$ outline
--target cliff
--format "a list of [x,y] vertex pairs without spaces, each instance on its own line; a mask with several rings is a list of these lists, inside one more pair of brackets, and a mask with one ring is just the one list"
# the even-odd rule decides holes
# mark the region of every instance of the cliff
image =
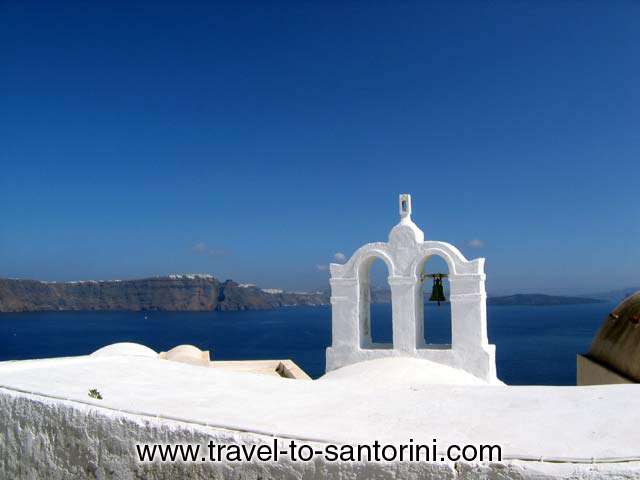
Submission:
[[321,305],[328,304],[328,294],[318,293],[267,293],[256,287],[242,286],[231,280],[221,282],[212,277],[194,276],[172,276],[120,281],[94,281],[55,283],[48,283],[31,280],[0,279],[0,312],[54,311],[73,310],[127,310],[204,311],[216,310],[220,311],[269,309],[285,306],[310,305]]

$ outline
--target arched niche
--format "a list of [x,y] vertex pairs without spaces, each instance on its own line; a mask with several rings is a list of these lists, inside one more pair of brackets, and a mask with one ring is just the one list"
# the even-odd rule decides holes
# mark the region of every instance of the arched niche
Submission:
[[[452,339],[452,318],[450,300],[450,288],[448,278],[450,274],[449,263],[438,252],[423,257],[418,264],[417,279],[419,283],[416,289],[416,319],[418,323],[417,342],[417,348],[446,349],[451,349]],[[430,302],[429,298],[433,289],[434,279],[428,275],[439,273],[447,275],[442,279],[446,300],[440,305]]]
[[[388,283],[387,279],[392,275],[393,269],[393,264],[390,258],[384,251],[375,248],[361,252],[355,268],[357,272],[358,298],[359,346],[364,349],[393,349],[392,323],[387,324],[387,319],[381,318],[375,318],[375,324],[372,320],[372,304],[371,291],[372,287],[371,276],[371,271],[374,264],[380,264],[386,267],[385,285],[388,287]],[[374,329],[379,327],[387,330],[382,334],[390,339],[388,342],[374,341]],[[392,299],[390,303],[392,306]]]
[[447,265],[449,275],[453,276],[469,270],[468,265],[472,263],[465,259],[459,250],[446,242],[430,241],[425,241],[414,256],[409,270],[410,274],[418,278],[424,264],[429,257],[436,256],[440,257]]

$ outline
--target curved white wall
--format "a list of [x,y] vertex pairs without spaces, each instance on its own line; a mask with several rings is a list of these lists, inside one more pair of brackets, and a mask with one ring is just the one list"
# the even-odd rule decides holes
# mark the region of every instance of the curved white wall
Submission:
[[168,480],[178,478],[201,480],[219,478],[306,480],[362,478],[417,480],[422,479],[537,479],[606,479],[639,478],[640,462],[602,464],[563,464],[515,461],[485,464],[449,463],[328,463],[318,457],[310,463],[292,462],[285,458],[277,463],[139,463],[134,454],[135,443],[182,443],[206,445],[209,441],[252,445],[273,442],[268,436],[212,428],[189,423],[139,416],[75,402],[54,399],[0,388],[0,478],[61,480],[74,479],[116,479],[143,478],[147,480]]

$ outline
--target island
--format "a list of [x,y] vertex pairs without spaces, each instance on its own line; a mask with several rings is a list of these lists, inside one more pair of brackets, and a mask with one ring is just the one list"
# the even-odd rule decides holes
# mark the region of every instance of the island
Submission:
[[606,300],[584,297],[559,296],[540,294],[515,294],[506,296],[490,296],[487,300],[487,304],[504,306],[513,305],[543,306],[566,305],[588,304],[599,303],[604,303]]
[[[129,280],[111,280],[101,281],[93,280],[69,282],[47,282],[35,280],[9,279],[0,279],[0,313],[42,311],[112,311],[117,310],[140,311],[218,311],[267,310],[283,307],[306,306],[323,306],[331,304],[329,291],[290,292],[279,289],[261,288],[255,285],[238,283],[232,280],[221,281],[208,274],[180,274]],[[490,296],[487,300],[488,305],[565,305],[597,303],[605,301],[595,298],[557,296],[538,294],[518,294],[506,296]],[[391,293],[387,288],[373,287],[371,291],[371,302],[375,304],[387,304],[391,302]],[[428,302],[430,292],[425,291],[425,302]]]

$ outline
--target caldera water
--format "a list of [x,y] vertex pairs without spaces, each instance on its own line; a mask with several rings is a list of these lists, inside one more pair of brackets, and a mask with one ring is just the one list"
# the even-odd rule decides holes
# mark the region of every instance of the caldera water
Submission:
[[[0,314],[0,361],[90,354],[102,346],[117,342],[138,342],[161,352],[181,344],[193,344],[204,350],[210,350],[214,360],[257,359],[292,359],[315,379],[323,374],[325,365],[325,349],[331,342],[331,307],[292,307],[266,311],[215,312],[43,312]],[[497,369],[499,378],[509,384],[575,385],[576,354],[587,351],[593,337],[601,323],[614,306],[608,303],[553,306],[488,306],[489,341],[496,345]],[[429,343],[450,343],[450,308],[447,303],[440,307],[429,303],[425,309],[425,330]],[[382,304],[372,306],[372,326],[374,341],[391,342],[391,306]]]

